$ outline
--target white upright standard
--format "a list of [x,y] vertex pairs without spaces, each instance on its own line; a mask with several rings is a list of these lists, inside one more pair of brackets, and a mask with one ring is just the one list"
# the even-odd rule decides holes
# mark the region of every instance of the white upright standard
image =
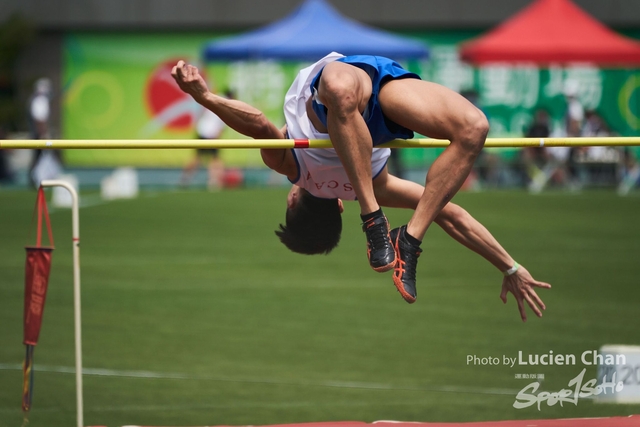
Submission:
[[76,387],[77,409],[77,427],[83,427],[83,397],[82,374],[82,356],[81,333],[81,309],[80,286],[79,230],[79,210],[77,193],[74,187],[66,181],[58,180],[45,180],[40,183],[44,187],[54,187],[58,186],[66,188],[70,192],[72,199],[72,233],[73,255],[74,302],[75,347],[76,371]]

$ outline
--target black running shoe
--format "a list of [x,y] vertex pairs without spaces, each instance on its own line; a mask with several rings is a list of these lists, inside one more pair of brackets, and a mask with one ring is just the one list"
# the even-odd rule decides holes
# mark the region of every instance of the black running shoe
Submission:
[[371,267],[378,272],[384,272],[392,269],[396,262],[396,254],[390,239],[389,230],[389,225],[386,218],[383,214],[382,216],[370,219],[366,221],[362,224],[362,228],[366,235],[367,241],[367,254]]
[[419,246],[416,246],[408,242],[405,237],[406,230],[406,226],[394,229],[389,233],[396,252],[398,261],[394,269],[393,278],[394,284],[404,300],[410,303],[415,302],[417,297],[416,280],[416,274],[417,260],[422,251]]

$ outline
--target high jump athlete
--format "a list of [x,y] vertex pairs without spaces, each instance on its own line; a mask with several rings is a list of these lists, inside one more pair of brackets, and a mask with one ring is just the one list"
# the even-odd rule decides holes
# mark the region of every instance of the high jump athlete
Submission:
[[[286,224],[275,232],[290,250],[304,254],[329,253],[338,243],[341,231],[342,200],[359,200],[362,213],[363,229],[367,235],[368,253],[371,266],[378,272],[394,268],[393,282],[406,302],[413,303],[416,299],[416,266],[421,250],[410,229],[414,223],[421,238],[432,220],[456,240],[485,258],[504,274],[500,298],[506,303],[507,292],[514,293],[522,319],[526,320],[525,301],[538,317],[546,307],[533,288],[551,288],[548,283],[536,281],[525,268],[517,264],[488,231],[461,207],[446,201],[458,189],[482,146],[486,134],[485,117],[461,96],[436,84],[423,81],[384,57],[347,57],[334,53],[300,71],[285,97],[284,109],[286,125],[280,129],[268,120],[261,111],[243,102],[224,98],[211,93],[196,67],[179,61],[171,73],[181,89],[192,96],[196,102],[216,113],[228,126],[245,135],[257,139],[303,138],[314,139],[331,139],[335,149],[261,149],[262,159],[269,168],[284,175],[294,184],[287,198]],[[419,184],[398,178],[388,173],[386,163],[390,153],[388,148],[371,148],[356,152],[358,166],[344,167],[350,160],[339,154],[345,144],[336,144],[334,140],[351,141],[361,149],[358,135],[348,134],[360,124],[340,124],[341,116],[331,120],[332,101],[320,90],[326,77],[336,61],[342,61],[336,73],[349,70],[356,76],[367,70],[366,78],[341,77],[360,87],[356,110],[366,125],[375,145],[397,138],[410,138],[414,133],[397,123],[411,124],[414,129],[423,134],[450,139],[452,143],[432,166],[427,177],[427,190]],[[409,224],[388,232],[388,223],[378,206],[409,208],[416,210]],[[360,196],[367,193],[366,185],[354,184],[353,169],[362,172],[362,164],[366,162],[374,201],[363,202]],[[419,105],[423,96],[431,97],[424,105]],[[345,99],[351,103],[353,94],[344,94]],[[437,110],[419,113],[420,108]],[[322,117],[323,111],[327,115],[325,127]],[[419,118],[403,117],[415,113]],[[331,131],[333,125],[341,129]],[[388,75],[380,80],[379,75]]]

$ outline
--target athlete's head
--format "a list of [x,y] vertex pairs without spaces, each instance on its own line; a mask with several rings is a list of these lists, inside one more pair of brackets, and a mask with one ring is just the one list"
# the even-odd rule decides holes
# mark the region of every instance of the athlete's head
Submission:
[[292,251],[303,254],[327,254],[338,245],[340,239],[342,227],[341,214],[343,210],[342,201],[338,199],[323,199],[315,197],[297,186],[293,186],[287,200],[286,225],[279,224],[280,230],[274,231],[285,246]]

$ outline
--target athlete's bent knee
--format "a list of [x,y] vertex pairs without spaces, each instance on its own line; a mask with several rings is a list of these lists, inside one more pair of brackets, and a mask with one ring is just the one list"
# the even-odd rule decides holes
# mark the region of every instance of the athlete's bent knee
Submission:
[[457,138],[462,146],[468,151],[477,154],[482,150],[489,130],[489,124],[485,115],[479,109],[475,108],[466,112],[463,120],[463,124],[459,130],[459,138]]
[[343,70],[329,67],[330,63],[324,70],[320,80],[319,95],[320,99],[328,108],[340,111],[348,111],[357,109],[359,104],[359,83],[356,77],[351,73]]

